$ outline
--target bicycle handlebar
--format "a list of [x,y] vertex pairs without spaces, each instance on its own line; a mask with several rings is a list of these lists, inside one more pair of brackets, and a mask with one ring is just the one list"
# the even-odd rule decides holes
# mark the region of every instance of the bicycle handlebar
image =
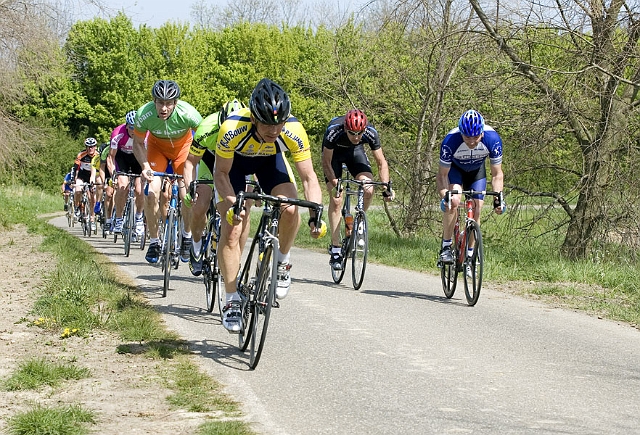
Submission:
[[459,190],[448,190],[445,196],[444,200],[447,205],[448,209],[451,209],[451,195],[459,194],[463,194],[466,196],[470,196],[480,194],[485,196],[489,195],[494,197],[499,198],[500,203],[503,204],[504,202],[504,195],[502,191],[499,192],[495,191],[486,191],[488,190],[481,191],[477,191],[472,189],[468,190]]
[[233,212],[236,217],[244,206],[245,199],[252,199],[258,201],[264,201],[278,206],[282,204],[288,204],[313,209],[316,215],[315,217],[316,221],[316,226],[318,226],[321,220],[323,209],[323,205],[310,201],[293,198],[275,196],[257,192],[249,192],[241,191],[236,195],[236,200],[233,206]]
[[348,178],[346,179],[339,178],[336,187],[336,193],[335,197],[338,198],[340,197],[343,190],[343,184],[347,185],[352,184],[357,185],[359,189],[361,189],[368,185],[375,185],[382,186],[386,187],[387,192],[392,190],[392,184],[391,180],[388,182],[383,182],[371,180],[357,180]]

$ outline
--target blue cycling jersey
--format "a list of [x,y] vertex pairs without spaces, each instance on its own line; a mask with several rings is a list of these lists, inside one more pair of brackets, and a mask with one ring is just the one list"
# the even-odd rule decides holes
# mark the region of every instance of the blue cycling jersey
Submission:
[[499,135],[492,127],[485,125],[484,134],[482,139],[474,149],[470,149],[464,142],[461,134],[458,128],[455,128],[448,133],[441,144],[440,151],[440,166],[449,167],[453,164],[463,171],[468,172],[480,169],[488,156],[492,165],[498,165],[502,163],[502,140]]

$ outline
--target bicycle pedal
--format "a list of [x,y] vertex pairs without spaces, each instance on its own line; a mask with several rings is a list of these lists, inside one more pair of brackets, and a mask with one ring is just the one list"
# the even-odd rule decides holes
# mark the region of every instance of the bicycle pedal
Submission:
[[280,305],[278,301],[276,300],[274,300],[272,304],[272,308],[280,308]]

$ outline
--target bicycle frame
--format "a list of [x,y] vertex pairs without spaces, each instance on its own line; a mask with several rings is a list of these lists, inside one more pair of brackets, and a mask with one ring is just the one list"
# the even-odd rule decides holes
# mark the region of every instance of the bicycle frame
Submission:
[[[352,261],[352,282],[355,290],[359,290],[363,282],[365,272],[368,253],[368,226],[366,214],[364,208],[365,188],[369,186],[382,186],[391,191],[391,182],[381,182],[370,180],[358,180],[347,178],[345,179],[339,179],[336,188],[336,197],[340,196],[344,189],[345,197],[342,209],[342,218],[345,222],[345,233],[342,240],[341,249],[342,264],[340,270],[331,269],[333,279],[336,284],[341,282],[345,272],[346,264],[350,257]],[[352,227],[349,235],[346,226],[346,217],[351,215],[351,197],[356,196],[355,212],[353,215],[353,220]],[[351,188],[352,185],[357,187],[357,191]],[[347,171],[346,166],[342,170]]]
[[[232,210],[236,216],[244,206],[245,198],[263,202],[263,212],[246,260],[243,264],[237,283],[237,288],[242,300],[242,324],[239,336],[239,347],[244,352],[250,345],[250,368],[254,370],[259,361],[265,341],[270,316],[271,308],[279,306],[275,297],[275,291],[277,284],[277,277],[279,242],[278,235],[281,212],[281,206],[286,204],[314,209],[317,222],[321,222],[323,206],[309,201],[268,195],[256,192],[239,192]],[[256,272],[252,273],[254,261],[257,256]]]
[[[453,264],[439,264],[443,289],[446,297],[451,298],[455,291],[458,273],[462,273],[464,277],[465,293],[468,305],[473,306],[477,303],[481,288],[483,275],[484,255],[481,229],[479,223],[474,219],[475,201],[473,196],[478,194],[496,196],[503,202],[502,192],[465,190],[450,190],[451,195],[461,194],[465,196],[464,205],[458,206],[458,214],[454,228],[452,254],[454,260]],[[467,255],[471,250],[472,256]]]
[[160,238],[161,242],[161,257],[160,261],[164,276],[163,283],[163,297],[166,297],[169,286],[171,269],[177,269],[180,263],[179,256],[179,233],[180,235],[179,227],[180,213],[179,192],[178,179],[184,178],[180,175],[176,174],[171,174],[164,172],[154,172],[153,175],[168,178],[171,182],[171,196],[169,202],[169,208],[163,229],[163,233]]

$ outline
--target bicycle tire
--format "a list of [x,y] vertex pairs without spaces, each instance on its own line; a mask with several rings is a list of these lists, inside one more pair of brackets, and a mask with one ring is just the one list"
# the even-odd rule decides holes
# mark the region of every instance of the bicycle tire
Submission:
[[143,226],[144,226],[142,235],[139,235],[139,246],[140,250],[144,250],[145,248],[147,236],[147,225],[146,220],[143,215]]
[[202,239],[203,243],[202,246],[203,250],[202,255],[202,274],[205,288],[206,304],[206,309],[210,314],[213,310],[215,305],[216,295],[216,290],[217,282],[214,284],[214,271],[213,271],[215,260],[215,254],[212,250],[213,226],[213,222],[211,217],[209,217],[206,232]]
[[352,233],[352,279],[353,285],[355,290],[359,290],[363,282],[366,268],[368,253],[368,231],[366,214],[362,211],[359,211],[354,217],[354,227]]
[[[473,255],[470,259],[465,259],[463,270],[464,278],[465,295],[469,306],[473,306],[477,303],[481,290],[483,274],[483,263],[484,259],[482,239],[480,225],[474,221],[470,221],[467,225],[466,234],[467,234],[465,250],[467,249],[472,234],[475,241]],[[471,277],[467,276],[466,269],[469,265],[471,272]]]
[[132,236],[132,231],[131,222],[133,215],[131,211],[131,203],[128,198],[125,208],[123,226],[122,235],[124,243],[124,251],[125,257],[128,257],[130,253],[130,248]]
[[173,256],[175,249],[175,232],[176,218],[174,209],[169,209],[167,219],[167,224],[165,228],[164,241],[164,248],[162,253],[163,257],[163,297],[166,297],[169,287],[171,270],[173,267]]
[[[258,237],[254,237],[247,257],[237,282],[237,288],[240,293],[240,296],[243,302],[242,307],[242,327],[239,336],[239,349],[244,352],[249,345],[252,333],[254,311],[251,309],[253,290],[255,283],[256,276],[252,274],[254,261],[259,262]],[[260,269],[257,267],[256,272]]]
[[266,338],[270,315],[275,296],[275,290],[277,283],[277,255],[275,255],[277,243],[273,243],[268,245],[263,253],[255,285],[253,302],[251,308],[254,312],[252,322],[252,332],[250,350],[250,361],[249,365],[252,370],[256,368],[261,356]]
[[443,288],[444,293],[447,299],[451,299],[455,292],[457,284],[457,277],[458,271],[454,260],[454,264],[441,264],[441,280]]
[[331,272],[334,283],[339,284],[343,278],[345,273],[348,256],[348,248],[349,238],[346,237],[345,232],[345,228],[344,217],[342,217],[339,225],[340,239],[342,242],[341,250],[342,262],[340,270],[335,270],[331,266]]

